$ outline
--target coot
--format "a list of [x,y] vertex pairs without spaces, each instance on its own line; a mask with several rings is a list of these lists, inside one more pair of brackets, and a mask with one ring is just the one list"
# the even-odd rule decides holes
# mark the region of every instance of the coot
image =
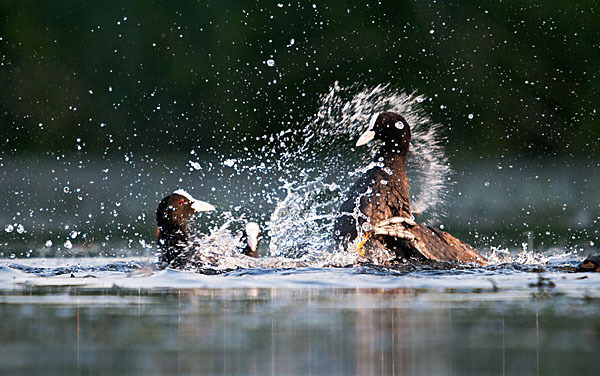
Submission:
[[[195,213],[215,210],[214,206],[208,203],[195,199],[189,194],[183,190],[177,190],[172,194],[162,199],[157,208],[156,217],[158,227],[157,232],[157,239],[160,252],[159,260],[167,264],[172,267],[181,267],[187,264],[191,255],[196,251],[193,245],[193,240],[187,229],[187,220]],[[242,253],[252,257],[258,257],[258,236],[260,231],[258,224],[251,222],[246,225],[246,229],[243,236],[244,245],[239,247]]]
[[405,118],[394,112],[384,112],[372,118],[369,128],[358,140],[356,146],[362,146],[374,140],[380,141],[381,145],[374,159],[374,167],[367,171],[350,189],[340,209],[341,214],[336,221],[334,229],[337,242],[345,247],[354,248],[369,260],[382,263],[398,260],[422,260],[471,262],[483,265],[487,264],[486,259],[470,246],[447,233],[415,222],[411,213],[409,192],[410,186],[405,169],[405,164],[411,142],[411,129]]

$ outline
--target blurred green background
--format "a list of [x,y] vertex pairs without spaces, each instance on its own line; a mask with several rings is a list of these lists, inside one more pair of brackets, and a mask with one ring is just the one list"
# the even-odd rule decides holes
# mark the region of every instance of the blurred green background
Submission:
[[318,97],[336,80],[343,85],[388,83],[411,92],[415,90],[434,99],[426,105],[434,120],[448,126],[449,151],[481,157],[506,154],[533,155],[598,155],[600,132],[596,112],[600,83],[600,30],[599,3],[595,1],[482,1],[441,2],[418,1],[357,2],[197,1],[99,1],[0,1],[0,55],[2,154],[42,152],[74,153],[77,137],[87,144],[87,153],[113,153],[123,148],[170,152],[219,143],[235,144],[240,134],[259,135],[301,125],[316,110]]
[[[600,6],[597,1],[440,1],[325,2],[209,1],[0,1],[0,166],[2,193],[0,256],[19,248],[22,256],[42,247],[70,250],[65,240],[84,247],[106,247],[113,240],[139,251],[153,242],[155,206],[162,196],[180,186],[222,208],[242,212],[264,224],[277,199],[286,196],[279,186],[250,175],[239,179],[219,164],[237,149],[252,148],[266,140],[247,137],[267,135],[286,129],[302,129],[319,108],[319,99],[336,80],[343,86],[390,84],[393,88],[423,94],[431,99],[422,104],[434,122],[443,124],[446,151],[456,172],[445,229],[484,249],[492,245],[519,247],[530,231],[546,247],[594,247],[600,238],[600,128],[597,124],[597,107],[600,84]],[[201,169],[190,168],[189,159],[206,161]]]

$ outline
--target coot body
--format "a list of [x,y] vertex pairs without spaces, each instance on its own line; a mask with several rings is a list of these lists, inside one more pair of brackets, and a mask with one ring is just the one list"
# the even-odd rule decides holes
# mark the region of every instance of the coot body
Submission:
[[410,186],[405,168],[405,163],[410,148],[411,134],[410,126],[402,116],[393,112],[384,112],[373,118],[369,128],[357,141],[357,146],[364,145],[373,140],[381,141],[380,148],[374,158],[374,167],[367,171],[350,189],[340,209],[341,214],[336,221],[334,229],[337,242],[348,248],[354,248],[367,258],[377,262],[386,262],[402,260],[422,260],[471,262],[483,265],[488,262],[472,247],[447,233],[415,222],[410,207]]
[[589,256],[577,266],[576,271],[579,272],[600,272],[600,255],[595,255],[597,256]]

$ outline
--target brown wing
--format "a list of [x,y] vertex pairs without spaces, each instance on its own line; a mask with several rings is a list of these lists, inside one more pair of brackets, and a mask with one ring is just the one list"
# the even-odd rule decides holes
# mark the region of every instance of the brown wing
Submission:
[[430,227],[417,224],[408,230],[416,237],[409,242],[417,251],[430,260],[443,261],[447,261],[451,262],[456,261],[475,263],[483,266],[488,265],[488,261],[469,245],[463,242],[446,232],[436,230]]

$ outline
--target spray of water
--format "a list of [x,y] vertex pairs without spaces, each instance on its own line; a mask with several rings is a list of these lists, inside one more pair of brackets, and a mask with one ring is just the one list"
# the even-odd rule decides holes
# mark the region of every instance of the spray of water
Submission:
[[[289,175],[299,177],[295,181],[285,180],[286,198],[280,201],[269,223],[269,228],[272,234],[270,250],[273,255],[287,254],[290,249],[290,243],[299,244],[289,239],[301,239],[300,244],[318,244],[329,246],[333,222],[345,191],[368,166],[378,146],[374,144],[367,149],[355,149],[353,145],[359,134],[366,129],[373,115],[385,111],[394,111],[403,115],[412,126],[413,136],[407,168],[412,186],[412,208],[429,224],[436,222],[444,213],[444,204],[451,172],[441,145],[443,139],[440,135],[441,126],[431,121],[421,107],[426,97],[395,90],[389,85],[362,88],[358,86],[342,87],[336,82],[320,100],[320,107],[299,134],[291,132],[286,135],[295,135],[296,139],[288,137],[274,144],[283,146],[289,153],[282,153],[281,164],[288,168]],[[280,215],[291,210],[292,216]],[[294,248],[293,253],[297,254],[298,250]],[[309,246],[301,249],[311,250]],[[291,175],[295,171],[302,172]]]
[[[452,173],[442,147],[441,125],[431,121],[422,108],[425,96],[396,90],[389,85],[362,87],[355,85],[343,87],[336,82],[320,99],[318,111],[306,121],[306,126],[265,136],[266,144],[254,155],[225,158],[223,168],[233,167],[236,174],[252,174],[263,189],[252,193],[253,205],[263,208],[271,208],[262,232],[269,244],[269,260],[252,261],[254,266],[288,265],[290,260],[299,265],[347,264],[355,261],[356,257],[337,250],[333,253],[333,225],[345,192],[367,168],[377,148],[376,144],[355,150],[354,145],[359,134],[366,129],[373,115],[385,111],[394,111],[403,115],[412,127],[412,140],[407,169],[411,183],[412,208],[425,223],[433,224],[443,216],[445,198]],[[209,236],[212,243],[199,248],[215,247],[217,254],[226,255],[228,268],[233,265],[225,248],[232,246],[223,226]],[[215,266],[212,255],[201,260]],[[223,237],[223,245],[215,246],[219,238]],[[249,192],[242,192],[240,196],[250,196]],[[222,268],[223,263],[216,262]]]
[[[263,257],[257,259],[243,255],[241,250],[243,245],[240,241],[241,233],[231,229],[239,226],[244,218],[235,218],[229,213],[224,213],[225,222],[221,225],[211,228],[208,234],[191,234],[187,248],[186,257],[188,262],[185,268],[193,271],[210,269],[218,271],[222,271],[243,268],[285,268],[308,267],[345,266],[355,264],[357,257],[356,253],[343,251],[332,253],[305,245],[310,251],[297,252],[296,254],[291,254]],[[303,243],[294,243],[303,239],[288,238],[290,249],[301,249]],[[314,238],[319,237],[323,238],[327,235],[315,233]],[[286,218],[295,214],[286,213]],[[304,232],[303,229],[296,232]]]

